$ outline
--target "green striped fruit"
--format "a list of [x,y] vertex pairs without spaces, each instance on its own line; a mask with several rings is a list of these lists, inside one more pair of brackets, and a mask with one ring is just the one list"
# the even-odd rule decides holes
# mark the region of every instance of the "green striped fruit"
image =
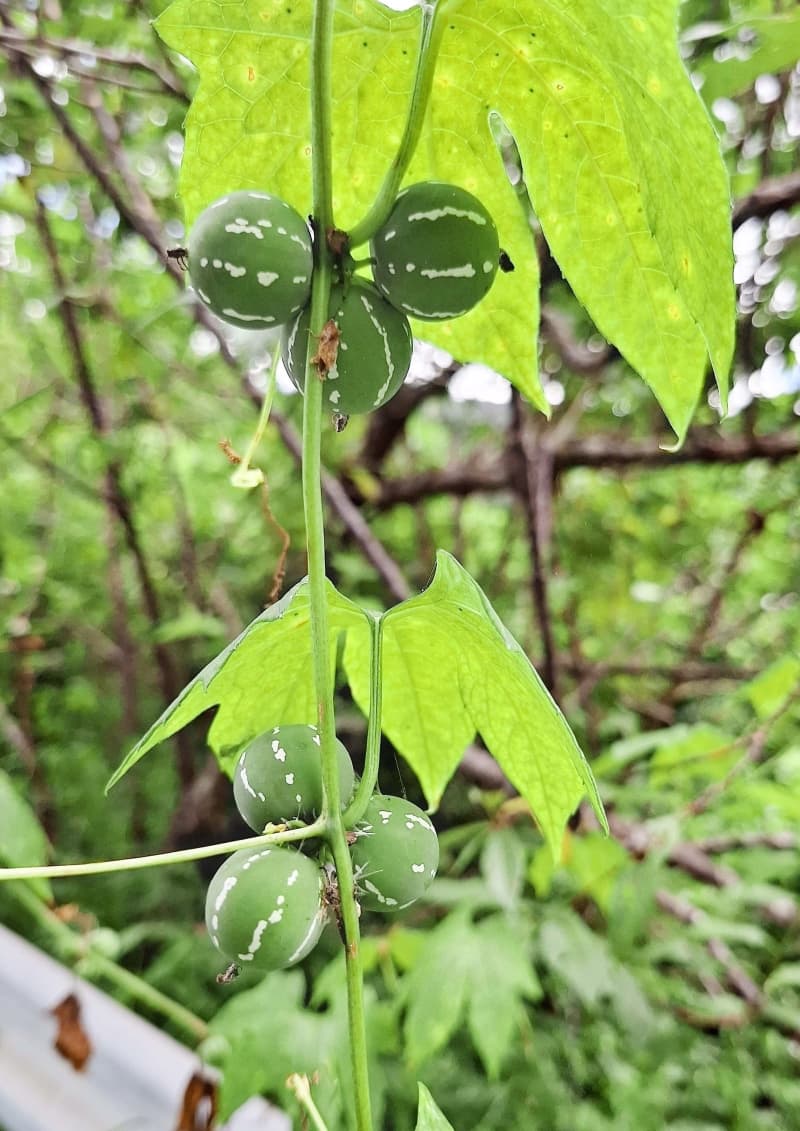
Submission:
[[399,194],[389,217],[371,241],[375,283],[390,302],[409,316],[428,321],[448,320],[467,313],[484,297],[491,287],[498,268],[500,251],[497,230],[489,213],[478,199],[460,187],[439,182],[424,182],[410,186]]
[[[413,345],[412,337],[407,318],[388,303],[371,283],[354,277],[347,284],[332,289],[329,306],[329,318],[334,320],[338,329],[339,339],[335,362],[325,375],[323,391],[323,405],[342,416],[372,411],[388,401],[402,385],[410,365]],[[309,340],[310,311],[307,307],[292,327],[284,327],[282,347],[283,363],[298,390],[304,391],[306,354]]]
[[371,799],[363,816],[354,829],[355,840],[350,848],[358,901],[367,910],[384,912],[402,909],[419,899],[436,875],[439,859],[438,839],[432,823],[418,807],[402,798],[375,794]]
[[[320,814],[323,796],[319,730],[313,725],[287,725],[274,728],[253,740],[240,755],[234,775],[233,786],[236,805],[244,820],[257,832],[262,832],[266,825],[297,819],[309,822]],[[339,774],[339,785],[342,809],[349,803],[354,788],[354,771],[348,752],[340,741],[335,742]]]
[[192,283],[201,300],[220,318],[237,326],[256,329],[278,326],[295,317],[305,304],[310,293],[312,268],[312,243],[307,224],[293,208],[277,197],[261,191],[242,190],[220,197],[201,213],[193,227],[188,240],[189,266]]
[[296,851],[286,848],[271,847],[263,849],[243,849],[230,856],[213,877],[208,889],[205,908],[206,925],[213,944],[228,960],[264,971],[281,969],[299,961],[314,948],[324,926],[327,912],[323,897],[324,876],[318,865]]

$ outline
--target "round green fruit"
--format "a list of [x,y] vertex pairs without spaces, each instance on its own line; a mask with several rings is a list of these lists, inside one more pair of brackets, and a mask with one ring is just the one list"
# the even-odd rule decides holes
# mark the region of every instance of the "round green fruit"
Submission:
[[359,903],[367,910],[382,912],[402,909],[420,898],[436,875],[439,858],[439,849],[437,835],[428,817],[418,807],[400,797],[373,795],[363,816],[353,831],[356,839],[350,848]]
[[319,939],[327,914],[323,899],[324,875],[316,864],[296,851],[285,848],[270,847],[263,849],[243,849],[230,856],[213,877],[207,892],[205,911],[206,925],[213,944],[229,960],[265,971],[281,969],[299,961],[309,953]]
[[388,219],[372,239],[373,274],[376,284],[390,302],[409,316],[428,321],[448,320],[467,313],[484,297],[491,287],[498,268],[500,251],[497,230],[489,213],[478,199],[460,187],[439,182],[426,182],[413,185],[401,192]]
[[[323,388],[323,404],[340,415],[350,415],[372,411],[388,401],[402,385],[411,363],[413,341],[407,318],[387,302],[372,284],[352,277],[346,285],[332,288],[329,307],[329,318],[336,322],[338,342],[334,364],[326,371]],[[302,392],[305,385],[305,367],[310,329],[310,312],[307,308],[292,326],[284,328],[282,346],[283,363],[295,386]]]
[[193,225],[188,242],[189,268],[193,286],[203,302],[221,319],[244,328],[274,327],[294,318],[307,302],[310,293],[312,269],[312,242],[307,224],[292,207],[277,197],[264,192],[244,190],[221,197],[204,210]]
[[[274,728],[254,739],[240,755],[234,775],[234,797],[239,812],[251,828],[261,833],[267,825],[292,820],[312,821],[321,812],[323,799],[320,735],[318,729],[311,725],[288,725]],[[340,741],[335,742],[339,775],[339,785],[342,809],[350,802],[354,787],[354,771],[348,752]]]

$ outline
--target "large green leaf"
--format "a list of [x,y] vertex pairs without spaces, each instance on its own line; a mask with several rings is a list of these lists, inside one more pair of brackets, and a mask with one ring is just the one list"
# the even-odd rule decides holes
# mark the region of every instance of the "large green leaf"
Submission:
[[[733,297],[727,180],[709,120],[683,69],[675,41],[675,0],[639,0],[622,8],[611,0],[576,0],[568,6],[533,0],[443,0],[440,13],[446,24],[426,124],[408,179],[439,178],[461,184],[483,198],[518,269],[498,279],[488,298],[467,317],[439,325],[425,324],[421,334],[464,359],[485,362],[512,380],[537,406],[547,408],[536,377],[537,263],[526,221],[506,177],[489,128],[491,114],[499,114],[516,138],[533,202],[555,257],[599,327],[651,385],[680,438],[698,401],[709,356],[724,398],[733,344]],[[189,113],[181,186],[188,222],[217,195],[238,187],[269,187],[305,213],[310,206],[309,49],[311,0],[228,0],[176,0],[157,21],[161,36],[198,66],[201,82]],[[373,0],[338,0],[334,49],[334,200],[339,226],[349,227],[369,206],[397,147],[408,105],[420,12],[391,13]]]
[[[194,678],[127,755],[108,783],[109,789],[151,749],[168,738],[210,707],[219,707],[207,737],[223,768],[232,775],[236,757],[248,740],[272,726],[312,722],[318,718],[314,691],[307,580],[303,580],[260,616]],[[341,630],[362,628],[365,637],[368,631],[365,614],[328,584],[328,606],[332,634],[330,664],[334,670],[338,634]]]
[[[478,730],[509,778],[529,804],[555,857],[559,855],[564,824],[586,792],[602,823],[605,819],[592,775],[568,725],[519,645],[502,625],[479,586],[449,553],[439,552],[434,581],[426,592],[393,608],[383,615],[383,730],[419,776],[429,804],[436,807],[469,742]],[[144,755],[211,707],[219,707],[207,737],[223,769],[231,775],[237,755],[248,741],[271,726],[307,722],[317,718],[313,679],[308,589],[305,579],[247,627],[239,637],[199,673],[130,751],[109,782],[109,789]],[[327,605],[331,628],[331,669],[333,673],[339,636],[345,634],[344,667],[356,701],[368,714],[371,646],[367,615],[327,584]]]
[[[518,643],[501,623],[479,586],[451,555],[439,551],[435,577],[427,591],[391,609],[383,618],[383,730],[417,774],[430,805],[436,806],[467,745],[477,730],[513,785],[528,802],[555,856],[559,854],[564,824],[586,792],[602,822],[604,818],[593,777],[567,723]],[[347,640],[344,658],[346,672],[358,704],[366,709],[369,691],[363,640],[353,637]]]
[[[0,769],[0,866],[21,867],[44,865],[48,862],[48,845],[46,837],[32,809],[20,795],[8,774]],[[28,881],[42,899],[52,899],[52,893],[48,881],[44,880]]]
[[702,387],[707,358],[711,358],[724,396],[733,348],[733,284],[727,179],[711,124],[683,69],[676,46],[676,2],[644,0],[621,6],[613,0],[586,0],[568,5],[521,0],[513,4],[480,0],[454,2],[451,32],[443,42],[426,140],[444,165],[458,138],[468,138],[478,148],[488,108],[498,110],[517,141],[530,194],[552,251],[579,298],[600,328],[652,387],[680,438],[684,435]]

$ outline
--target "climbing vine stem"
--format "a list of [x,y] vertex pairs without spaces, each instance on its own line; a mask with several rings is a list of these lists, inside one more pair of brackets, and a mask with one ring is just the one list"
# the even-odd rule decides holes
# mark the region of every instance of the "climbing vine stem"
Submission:
[[361,959],[357,910],[354,896],[352,867],[342,819],[335,740],[332,650],[328,616],[321,472],[322,380],[311,360],[315,341],[326,321],[334,262],[327,244],[327,231],[333,227],[331,156],[332,59],[334,0],[315,0],[312,27],[311,62],[311,109],[313,214],[315,224],[314,265],[303,417],[303,493],[308,562],[308,572],[314,682],[322,747],[322,764],[325,799],[325,835],[333,856],[340,891],[342,920],[346,945],[346,978],[348,1002],[349,1037],[357,1131],[372,1131]]

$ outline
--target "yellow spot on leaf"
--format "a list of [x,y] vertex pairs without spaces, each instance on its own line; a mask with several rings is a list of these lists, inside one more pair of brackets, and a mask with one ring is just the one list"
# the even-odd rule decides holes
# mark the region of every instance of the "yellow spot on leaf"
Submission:
[[662,89],[661,81],[656,76],[651,76],[647,82],[648,91],[655,97],[660,96]]
[[676,303],[672,303],[667,306],[667,311],[669,318],[675,321],[679,321],[681,319],[682,315],[680,308]]
[[255,73],[255,69],[251,66],[249,66],[247,76],[249,82],[255,81],[256,74]]

